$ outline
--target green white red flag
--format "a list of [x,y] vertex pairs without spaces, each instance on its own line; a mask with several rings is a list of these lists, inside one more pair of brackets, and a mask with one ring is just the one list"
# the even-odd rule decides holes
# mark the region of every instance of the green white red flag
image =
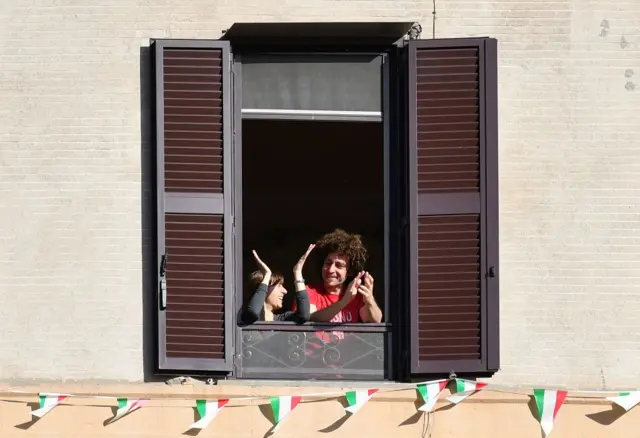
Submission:
[[567,395],[567,391],[548,390],[540,389],[534,389],[534,396],[539,416],[539,420],[545,436],[550,434],[553,428],[554,422],[559,410]]
[[640,401],[640,391],[636,391],[632,392],[622,392],[617,396],[611,397],[607,397],[607,401],[608,400],[628,411],[638,404]]
[[276,432],[279,428],[282,423],[296,406],[298,405],[301,400],[302,396],[281,396],[277,397],[271,397],[270,400],[274,416],[275,427],[273,428],[272,432]]
[[345,409],[345,411],[354,414],[360,410],[370,399],[379,389],[368,389],[364,390],[350,391],[346,393],[346,397],[348,405]]
[[198,413],[200,417],[198,421],[194,422],[190,427],[190,429],[203,429],[209,425],[219,412],[229,401],[228,399],[222,399],[218,400],[196,400],[196,406]]
[[36,417],[41,418],[49,412],[59,404],[63,400],[69,396],[63,394],[43,393],[39,393],[39,409],[33,410],[31,414]]
[[146,399],[135,399],[121,398],[117,398],[118,407],[117,411],[115,415],[108,423],[112,423],[120,419],[126,415],[140,408],[145,405],[149,401]]
[[484,388],[488,385],[485,383],[476,382],[462,379],[455,379],[456,388],[455,393],[445,399],[449,401],[454,404],[458,404],[459,403],[477,391]]
[[424,402],[422,406],[418,408],[419,411],[428,412],[432,411],[432,410],[435,405],[439,395],[446,386],[448,381],[446,380],[438,380],[440,381],[435,381],[417,385],[416,390],[417,388],[418,393]]

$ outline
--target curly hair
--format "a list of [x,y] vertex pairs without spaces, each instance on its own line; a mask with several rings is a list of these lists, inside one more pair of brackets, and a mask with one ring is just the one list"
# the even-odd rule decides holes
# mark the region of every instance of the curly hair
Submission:
[[349,263],[349,272],[353,274],[364,269],[367,261],[367,250],[363,243],[360,235],[349,233],[341,229],[335,229],[335,230],[322,236],[316,243],[316,249],[319,249],[323,261],[329,253],[337,253],[347,258]]

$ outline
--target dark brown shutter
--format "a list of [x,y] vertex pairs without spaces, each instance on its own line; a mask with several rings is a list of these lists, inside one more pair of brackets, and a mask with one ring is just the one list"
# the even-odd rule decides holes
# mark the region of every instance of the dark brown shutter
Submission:
[[230,371],[232,360],[232,296],[233,291],[231,185],[231,101],[229,43],[216,41],[181,41],[159,40],[154,43],[156,68],[158,232],[159,316],[159,369],[176,370]]
[[470,39],[411,41],[409,45],[409,160],[410,178],[411,316],[411,373],[487,372],[498,368],[498,276],[497,95],[497,42],[492,39]]

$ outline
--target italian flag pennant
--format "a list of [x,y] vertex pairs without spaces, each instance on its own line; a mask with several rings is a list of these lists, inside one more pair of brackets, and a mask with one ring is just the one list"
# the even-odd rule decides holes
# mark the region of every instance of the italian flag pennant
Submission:
[[39,393],[39,409],[33,410],[31,414],[36,417],[41,418],[59,404],[63,400],[68,396],[61,394],[57,394]]
[[439,381],[429,382],[425,384],[421,384],[417,385],[417,390],[420,396],[424,402],[424,405],[417,409],[420,411],[430,412],[434,407],[440,393],[446,387],[448,380],[441,380]]
[[485,383],[476,382],[462,379],[455,379],[456,387],[456,392],[445,399],[449,401],[454,404],[458,404],[471,395],[477,391],[484,388],[488,385]]
[[229,401],[228,399],[222,399],[220,400],[196,400],[196,405],[197,409],[200,419],[192,424],[189,429],[203,429],[210,424],[211,421],[216,417],[219,412]]
[[121,398],[117,398],[118,408],[116,414],[109,422],[110,423],[114,422],[120,419],[126,415],[140,408],[146,404],[149,401],[145,399],[135,399]]
[[370,389],[364,390],[350,391],[346,393],[346,397],[348,405],[345,409],[345,411],[354,414],[360,410],[379,389]]
[[638,404],[640,401],[640,391],[636,391],[634,392],[622,392],[617,396],[611,397],[607,397],[607,401],[608,400],[614,403],[628,411]]
[[279,428],[283,421],[299,403],[302,397],[300,396],[281,396],[277,397],[271,397],[270,402],[273,410],[275,426],[271,432],[276,432]]
[[567,391],[562,391],[538,389],[534,389],[534,396],[539,415],[540,424],[546,436],[551,433],[555,419],[559,410],[567,395]]

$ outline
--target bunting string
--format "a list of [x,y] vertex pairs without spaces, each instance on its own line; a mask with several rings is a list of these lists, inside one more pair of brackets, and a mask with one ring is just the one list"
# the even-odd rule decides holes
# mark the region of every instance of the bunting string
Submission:
[[[376,390],[379,392],[392,392],[414,390],[419,386],[442,381],[455,383],[458,382],[471,382],[493,392],[498,392],[516,395],[531,395],[534,387],[524,387],[520,385],[509,385],[489,383],[487,384],[471,380],[455,378],[449,379],[442,379],[405,384],[394,384],[389,387],[381,387]],[[560,390],[567,391],[567,398],[591,398],[600,399],[610,397],[614,398],[623,395],[636,393],[640,393],[639,389],[611,390],[572,390],[564,388],[546,388],[543,386],[536,386],[536,388],[551,390]],[[67,397],[104,399],[114,399],[113,395],[109,396],[94,394],[79,393],[75,394],[61,394],[0,388],[0,396],[13,395],[33,396],[48,395],[61,395]],[[318,398],[344,396],[346,392],[340,391],[332,391],[330,392],[306,393],[300,395],[306,398],[313,397]],[[228,397],[235,401],[248,400],[269,400],[270,396],[232,397]],[[187,397],[171,397],[171,400],[195,400],[201,395]],[[164,396],[155,397],[149,394],[144,394],[144,399],[168,399]]]
[[[629,411],[640,403],[640,390],[618,391],[593,391],[539,388],[523,388],[519,386],[486,383],[452,377],[452,378],[374,388],[341,391],[268,396],[206,398],[201,395],[189,397],[171,397],[170,400],[188,400],[193,402],[199,419],[190,425],[188,429],[203,429],[209,426],[227,404],[245,401],[263,400],[271,406],[272,418],[274,426],[270,433],[275,433],[303,399],[332,398],[342,398],[345,402],[345,415],[354,415],[359,411],[373,398],[382,393],[415,390],[417,398],[422,404],[416,409],[427,414],[433,411],[441,393],[449,385],[452,394],[444,399],[455,406],[480,391],[489,391],[527,396],[532,397],[537,408],[537,418],[545,436],[550,434],[561,407],[567,398],[579,398],[604,399]],[[106,399],[113,400],[117,406],[115,415],[104,423],[108,425],[144,407],[154,396],[149,396],[134,398],[87,394],[68,394],[39,392],[11,389],[0,389],[0,395],[27,396],[37,396],[39,402],[37,408],[30,412],[38,421],[70,397]],[[166,396],[155,398],[167,400]]]

